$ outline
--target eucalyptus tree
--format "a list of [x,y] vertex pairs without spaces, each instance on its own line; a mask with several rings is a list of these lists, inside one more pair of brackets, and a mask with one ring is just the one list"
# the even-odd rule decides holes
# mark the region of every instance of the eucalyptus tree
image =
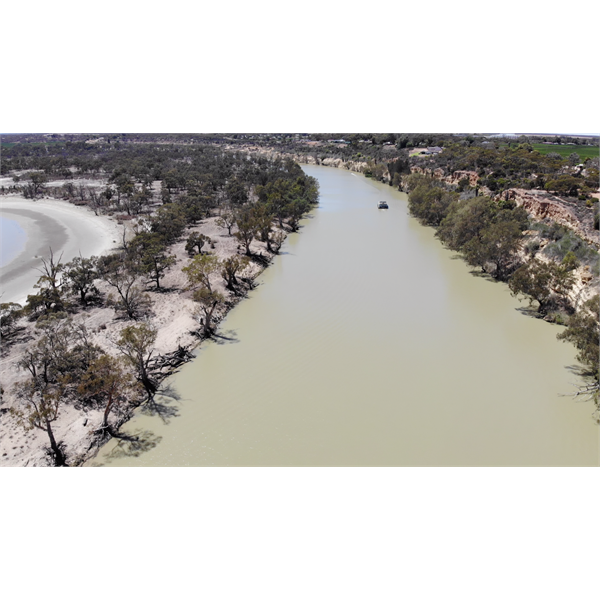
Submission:
[[538,304],[538,312],[545,314],[550,306],[559,301],[566,302],[567,295],[574,284],[574,277],[565,265],[559,265],[553,262],[544,262],[534,259],[516,270],[508,281],[508,285],[513,295],[517,297],[521,295],[530,297],[530,305],[534,299]]
[[65,398],[64,393],[65,381],[61,380],[53,385],[36,378],[15,384],[15,391],[20,406],[11,408],[11,412],[21,426],[27,431],[37,429],[44,431],[48,436],[50,443],[50,455],[54,462],[54,466],[60,467],[68,466],[63,448],[63,444],[56,439],[52,425],[58,418],[60,410]]
[[155,215],[150,220],[152,232],[160,234],[163,238],[166,245],[173,244],[182,234],[187,224],[185,208],[177,204],[169,204],[160,207]]
[[31,312],[36,312],[39,308],[43,308],[45,312],[60,312],[64,310],[63,293],[62,287],[64,283],[61,274],[64,270],[64,266],[61,262],[62,254],[56,260],[52,248],[50,248],[50,256],[47,258],[42,258],[42,267],[37,269],[41,274],[34,288],[40,290],[35,294],[27,296],[27,309]]
[[236,221],[236,215],[233,211],[229,210],[224,210],[216,221],[216,224],[220,227],[227,228],[229,237],[231,234],[231,228],[235,225]]
[[108,420],[110,413],[121,405],[135,398],[136,390],[136,384],[131,374],[125,367],[123,360],[104,354],[95,360],[89,367],[81,379],[77,388],[77,393],[80,398],[85,399],[93,398],[104,406],[102,424],[100,429],[103,434],[110,429]]
[[203,317],[199,320],[203,328],[203,334],[205,337],[209,337],[214,333],[214,329],[212,325],[212,319],[217,308],[225,303],[225,297],[217,291],[209,289],[205,286],[194,292],[193,299],[198,303],[198,307]]
[[193,256],[197,250],[197,254],[202,254],[202,249],[206,243],[210,243],[211,240],[210,237],[198,232],[192,232],[187,239],[185,249],[189,256]]
[[9,303],[0,303],[0,335],[3,339],[9,336],[15,331],[17,321],[23,314],[21,304],[10,302]]
[[50,453],[56,466],[66,466],[66,460],[61,444],[56,438],[52,425],[58,418],[60,410],[72,394],[73,383],[79,381],[92,362],[98,359],[103,353],[99,347],[91,343],[84,327],[74,326],[71,320],[56,314],[38,321],[36,329],[43,332],[39,339],[24,350],[18,363],[19,368],[28,372],[28,379],[15,385],[15,391],[19,404],[11,411],[26,431],[35,428],[46,432],[50,442]]
[[255,216],[249,206],[244,208],[238,211],[236,217],[236,223],[238,231],[233,234],[244,246],[246,255],[251,256],[250,247],[256,233],[256,221]]
[[279,178],[269,182],[263,186],[257,185],[256,192],[260,200],[266,204],[269,208],[269,212],[277,219],[281,228],[283,228],[283,221],[288,215],[288,205],[292,198],[292,182],[283,178]]
[[100,273],[100,277],[117,291],[119,298],[115,303],[116,308],[122,310],[132,319],[138,319],[147,309],[149,305],[149,298],[140,288],[137,284],[138,276],[138,267],[124,253],[120,255],[110,255],[99,258],[98,267]]
[[211,279],[211,275],[218,273],[222,267],[219,260],[216,256],[210,255],[205,255],[197,254],[182,271],[186,274],[190,287],[201,286],[212,292]]
[[308,202],[302,199],[296,198],[289,203],[286,207],[287,215],[287,222],[290,228],[293,232],[298,231],[300,225],[300,221],[309,209],[310,207]]
[[69,290],[74,294],[79,294],[80,301],[83,306],[87,306],[90,295],[100,293],[95,285],[95,281],[101,277],[97,269],[98,258],[94,256],[90,258],[83,258],[81,255],[75,258],[64,266],[64,272],[65,282]]
[[150,281],[156,282],[156,288],[160,290],[160,281],[164,276],[169,268],[176,262],[176,256],[167,254],[167,249],[165,241],[161,234],[143,231],[136,235],[130,244],[128,250],[129,259],[137,272],[148,277]]
[[240,206],[248,201],[248,193],[244,184],[236,177],[235,177],[229,181],[225,187],[225,193],[229,201],[234,205]]
[[173,266],[176,262],[176,256],[167,254],[166,249],[162,245],[157,243],[146,248],[141,258],[140,265],[142,272],[152,281],[156,284],[156,290],[161,289],[160,281],[165,275],[169,268]]
[[[600,296],[597,294],[586,301],[578,311],[568,319],[566,329],[557,335],[557,339],[573,343],[578,351],[577,359],[585,365],[589,373],[596,381],[596,389],[599,377],[600,361]],[[597,390],[596,392],[596,403],[598,399]]]
[[46,174],[38,171],[29,173],[28,177],[30,182],[25,189],[25,196],[34,199],[36,199],[39,194],[44,191],[48,178]]
[[235,292],[236,291],[236,287],[239,283],[236,276],[247,268],[250,262],[249,258],[246,256],[233,255],[225,259],[221,262],[221,274],[225,282],[228,289]]
[[268,252],[272,252],[271,241],[271,237],[273,218],[273,214],[271,211],[270,206],[259,201],[250,208],[255,231],[255,235],[257,235],[261,241],[266,243]]
[[436,233],[436,237],[439,237],[445,245],[451,249],[456,251],[461,249],[469,240],[479,235],[479,232],[491,221],[494,211],[491,200],[487,197],[481,196],[462,201],[453,203],[450,207],[448,213],[442,221]]
[[[489,272],[495,279],[503,279],[509,274],[509,270],[518,262],[517,254],[522,245],[522,232],[517,223],[513,221],[508,221],[497,223],[492,223],[481,231],[479,236],[473,238],[463,246],[462,250],[468,263],[474,266],[479,266],[485,272]],[[490,263],[493,268],[489,268]]]
[[149,368],[150,363],[154,350],[154,345],[157,336],[157,332],[156,328],[146,323],[138,325],[131,325],[124,328],[121,333],[116,345],[118,349],[123,355],[125,359],[135,370],[138,380],[142,384],[150,400],[153,396],[158,388],[157,382],[152,378]]

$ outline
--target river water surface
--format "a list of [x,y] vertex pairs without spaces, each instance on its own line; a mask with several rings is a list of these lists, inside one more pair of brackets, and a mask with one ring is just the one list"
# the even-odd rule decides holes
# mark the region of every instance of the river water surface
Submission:
[[[409,218],[406,195],[347,171],[306,165],[303,169],[321,182],[320,204],[305,222],[300,234],[289,235],[282,252],[260,278],[261,285],[229,313],[219,331],[230,340],[204,343],[194,360],[169,380],[174,398],[157,398],[178,415],[163,419],[139,413],[122,431],[140,434],[144,442],[134,448],[112,440],[91,463],[115,466],[280,465],[376,466],[599,465],[599,433],[591,417],[592,406],[561,395],[571,393],[578,380],[569,368],[576,364],[574,347],[554,339],[560,328],[524,315],[505,285],[472,274],[468,266],[434,239],[434,231]],[[388,211],[375,208],[381,198],[390,203]]]

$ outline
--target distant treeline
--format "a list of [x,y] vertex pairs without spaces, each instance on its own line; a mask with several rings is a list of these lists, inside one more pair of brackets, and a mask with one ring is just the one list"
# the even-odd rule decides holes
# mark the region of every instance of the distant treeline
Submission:
[[498,148],[452,144],[446,147],[444,151],[428,159],[428,168],[441,168],[446,176],[457,170],[475,171],[480,178],[480,184],[495,192],[514,187],[529,189],[539,189],[562,195],[588,200],[591,193],[597,191],[599,184],[598,159],[588,159],[584,165],[580,156],[574,152],[566,158],[557,153],[551,152],[544,154],[537,151],[529,144],[520,144],[515,147],[505,146]]

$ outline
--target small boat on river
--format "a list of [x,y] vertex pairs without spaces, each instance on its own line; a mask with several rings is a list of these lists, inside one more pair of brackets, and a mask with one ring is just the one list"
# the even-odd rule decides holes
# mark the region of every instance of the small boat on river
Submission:
[[384,200],[382,200],[378,202],[378,209],[387,209],[389,208],[387,202]]

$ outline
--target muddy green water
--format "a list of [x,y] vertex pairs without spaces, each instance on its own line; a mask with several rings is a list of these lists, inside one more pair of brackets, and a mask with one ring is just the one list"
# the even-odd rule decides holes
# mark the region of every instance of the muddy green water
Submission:
[[[172,398],[158,398],[177,415],[165,419],[140,413],[122,429],[141,436],[137,447],[110,441],[91,464],[113,466],[286,465],[395,465],[399,466],[540,465],[599,465],[599,432],[591,417],[592,406],[560,395],[570,393],[577,379],[568,368],[575,364],[573,347],[554,339],[560,328],[526,316],[504,286],[473,275],[468,266],[434,239],[434,232],[409,217],[405,195],[346,171],[312,166],[304,170],[320,180],[321,201],[299,234],[292,234],[250,298],[231,310],[220,331],[232,340],[202,345],[195,359],[170,380]],[[389,201],[388,211],[375,208],[381,198]]]

